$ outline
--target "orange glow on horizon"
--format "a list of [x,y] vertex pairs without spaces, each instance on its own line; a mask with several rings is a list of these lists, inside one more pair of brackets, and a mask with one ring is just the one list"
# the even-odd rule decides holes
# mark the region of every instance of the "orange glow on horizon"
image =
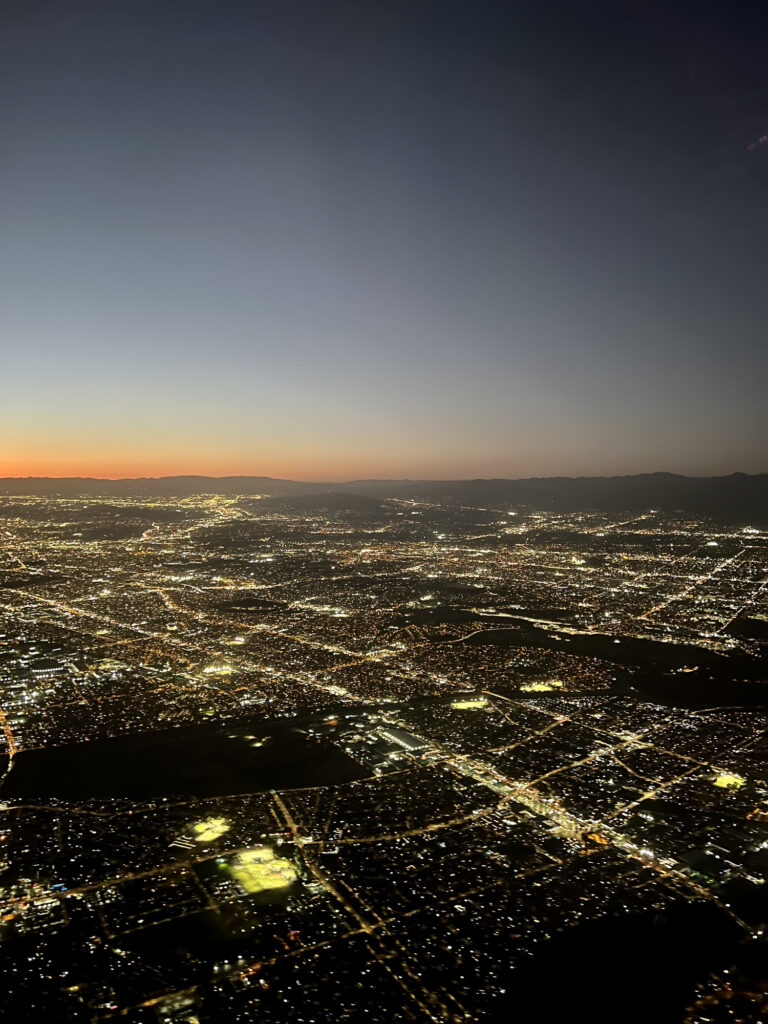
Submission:
[[301,481],[320,481],[339,482],[359,477],[375,475],[367,472],[356,473],[353,467],[348,472],[338,469],[325,471],[316,464],[312,466],[299,463],[264,463],[257,466],[240,464],[216,463],[212,460],[156,462],[150,459],[141,462],[116,460],[108,462],[81,460],[25,459],[25,460],[0,460],[0,477],[17,478],[72,478],[112,480],[185,476],[223,477],[236,476],[268,477]]
[[0,453],[0,477],[90,478],[107,480],[177,476],[250,476],[311,482],[340,482],[364,479],[454,479],[548,475],[557,470],[562,457],[554,448],[544,454],[522,439],[511,453],[504,442],[477,447],[472,438],[456,437],[436,439],[405,429],[381,431],[367,430],[341,432],[339,437],[328,436],[329,430],[293,427],[247,436],[232,429],[230,441],[218,423],[185,424],[185,429],[168,430],[148,419],[136,423],[130,431],[117,426],[102,435],[82,425],[56,433],[53,425],[24,434],[21,428]]
[[717,475],[732,471],[732,467],[703,467],[700,473],[660,458],[649,464],[643,460],[628,460],[623,452],[603,452],[599,458],[590,452],[520,437],[512,448],[501,438],[493,445],[478,445],[469,437],[421,438],[409,432],[380,434],[358,432],[331,439],[309,431],[270,437],[269,443],[239,439],[231,444],[203,430],[185,442],[177,435],[164,437],[162,446],[152,442],[163,434],[148,427],[139,435],[135,430],[130,440],[116,434],[99,440],[91,431],[68,437],[27,436],[0,452],[0,478],[84,478],[109,480],[187,476],[219,477],[248,476],[308,482],[340,483],[367,479],[456,480],[467,479],[598,476],[666,471],[702,475]]
[[363,445],[356,450],[334,451],[332,447],[308,443],[296,451],[293,444],[257,454],[241,450],[219,451],[213,446],[190,445],[188,449],[175,445],[153,450],[144,444],[131,445],[119,444],[108,447],[73,445],[62,450],[61,444],[55,446],[42,441],[23,450],[0,455],[0,477],[92,478],[109,480],[177,476],[259,476],[290,480],[339,482],[368,477],[402,477],[415,473],[434,477],[441,469],[448,471],[452,460],[415,457],[406,465],[402,454],[382,450],[373,445],[367,451]]
[[204,456],[198,458],[163,456],[110,457],[63,455],[0,458],[0,477],[19,478],[82,478],[111,480],[181,476],[201,476],[212,477],[249,476],[312,482],[342,482],[356,479],[429,478],[453,478],[479,475],[468,470],[461,475],[459,466],[422,458],[404,466],[402,457],[379,455],[366,463],[341,456],[336,458],[329,452],[315,459],[304,457],[289,458],[235,459]]
[[[538,455],[528,451],[505,454],[495,453],[484,458],[473,457],[472,453],[456,451],[396,453],[384,450],[336,453],[330,450],[313,451],[309,445],[306,450],[296,454],[288,451],[255,457],[238,453],[223,455],[211,452],[195,454],[167,453],[100,455],[94,452],[79,456],[70,452],[59,455],[50,452],[0,457],[0,478],[74,478],[113,480],[183,476],[220,477],[263,477],[301,482],[340,483],[357,480],[420,480],[517,479],[566,476],[607,476],[661,471],[685,472],[678,466],[593,464],[586,460],[565,464],[561,454],[548,451]],[[719,475],[710,471],[699,475]]]

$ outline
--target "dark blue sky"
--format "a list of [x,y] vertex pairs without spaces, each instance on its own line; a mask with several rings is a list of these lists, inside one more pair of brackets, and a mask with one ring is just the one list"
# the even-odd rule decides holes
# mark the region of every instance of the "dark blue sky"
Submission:
[[2,375],[0,381],[0,474],[107,475],[252,472],[294,477],[570,475],[666,470],[696,473],[767,470],[768,142],[747,148],[768,131],[768,7],[752,3],[673,3],[319,2],[11,2],[5,4],[0,34]]

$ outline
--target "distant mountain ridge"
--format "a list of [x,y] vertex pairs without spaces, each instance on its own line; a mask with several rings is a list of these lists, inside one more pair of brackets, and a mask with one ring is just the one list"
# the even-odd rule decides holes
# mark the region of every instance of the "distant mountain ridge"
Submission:
[[387,498],[441,499],[476,504],[530,506],[565,512],[592,508],[611,512],[653,509],[715,515],[735,524],[768,526],[768,473],[751,475],[739,473],[718,477],[692,477],[662,472],[623,476],[601,477],[447,480],[357,480],[341,483],[297,481],[255,476],[176,476],[111,480],[92,478],[0,478],[0,495],[81,497],[184,497],[196,494],[294,496],[356,494],[378,499]]

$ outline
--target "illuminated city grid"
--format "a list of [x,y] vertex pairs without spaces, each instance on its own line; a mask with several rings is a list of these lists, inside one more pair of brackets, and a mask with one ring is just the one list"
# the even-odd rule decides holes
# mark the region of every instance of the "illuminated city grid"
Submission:
[[[576,513],[392,499],[349,510],[269,498],[197,496],[184,499],[1,498],[0,723],[5,754],[0,835],[4,1001],[20,1020],[32,990],[55,1020],[170,1020],[193,1010],[200,1020],[314,1020],[319,1006],[343,1005],[350,1018],[447,1021],[497,1020],[517,975],[555,936],[579,932],[586,922],[701,911],[741,950],[763,942],[768,872],[767,712],[745,699],[764,677],[768,611],[768,542],[763,531],[679,513]],[[128,742],[123,790],[67,795],[70,758],[116,737]],[[131,777],[152,778],[147,744],[157,730],[188,730],[185,751],[167,759],[189,762],[190,791],[130,796]],[[307,767],[286,786],[271,781],[285,737],[287,729]],[[706,972],[691,981],[690,1005],[727,1006],[727,986]],[[59,751],[46,793],[30,787],[28,765]],[[252,791],[235,788],[249,757],[264,768]],[[228,936],[225,953],[192,942],[201,929]],[[222,772],[221,795],[199,795],[207,772]],[[330,753],[346,766],[336,781],[321,775]],[[225,754],[210,753],[210,735],[227,744]],[[98,785],[102,761],[79,785]]]

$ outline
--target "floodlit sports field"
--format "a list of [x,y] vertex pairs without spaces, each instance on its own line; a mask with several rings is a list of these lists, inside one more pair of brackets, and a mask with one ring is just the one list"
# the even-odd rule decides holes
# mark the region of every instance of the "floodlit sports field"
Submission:
[[298,875],[291,861],[277,857],[271,847],[258,847],[238,854],[226,864],[226,868],[232,878],[249,894],[284,888],[292,884]]
[[520,688],[523,692],[549,692],[563,687],[562,681],[554,680],[535,682],[522,685]]
[[727,772],[722,772],[714,779],[714,785],[720,788],[730,788],[737,789],[744,785],[745,781],[744,777],[739,775]]
[[192,829],[196,842],[210,842],[224,834],[230,827],[226,819],[222,817],[216,818],[209,818],[194,824]]

